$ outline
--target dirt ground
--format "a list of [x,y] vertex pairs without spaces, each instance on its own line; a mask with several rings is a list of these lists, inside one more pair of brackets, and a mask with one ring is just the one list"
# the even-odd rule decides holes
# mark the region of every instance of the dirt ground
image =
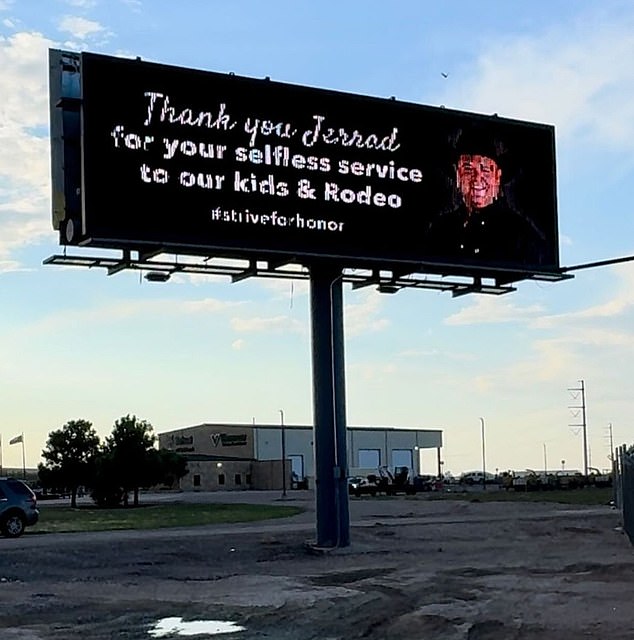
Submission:
[[[562,505],[479,502],[470,495],[463,501],[431,501],[425,496],[351,499],[351,547],[318,554],[305,545],[315,537],[313,496],[305,494],[287,500],[305,506],[307,512],[289,519],[255,524],[132,532],[38,535],[35,529],[16,540],[0,539],[0,640],[99,640],[149,638],[161,618],[177,617],[187,621],[220,620],[236,622],[246,630],[214,638],[294,640],[376,639],[421,640],[567,640],[592,639],[630,640],[634,638],[634,549],[620,527],[620,513],[610,507],[567,507]],[[232,499],[245,502],[245,493]]]

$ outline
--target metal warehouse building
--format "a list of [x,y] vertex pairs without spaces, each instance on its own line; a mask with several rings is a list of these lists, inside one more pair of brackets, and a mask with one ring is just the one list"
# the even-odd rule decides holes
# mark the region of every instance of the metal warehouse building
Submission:
[[[180,453],[187,459],[189,472],[179,483],[182,490],[242,490],[246,489],[267,490],[296,487],[312,488],[314,484],[313,425],[274,425],[205,423],[159,434],[159,447]],[[352,426],[347,428],[348,475],[363,475],[376,472],[381,465],[391,468],[406,466],[415,474],[441,475],[442,431],[392,427],[364,427]],[[436,450],[434,468],[421,469],[421,453],[425,450]],[[286,460],[283,477],[282,459]]]

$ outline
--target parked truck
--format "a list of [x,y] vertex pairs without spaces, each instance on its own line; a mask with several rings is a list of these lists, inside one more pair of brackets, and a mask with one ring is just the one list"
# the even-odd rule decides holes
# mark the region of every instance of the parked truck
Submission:
[[386,466],[382,466],[377,469],[377,473],[369,474],[365,477],[359,477],[351,478],[349,484],[349,494],[356,496],[368,495],[375,496],[381,494],[390,496],[400,494],[412,495],[418,492],[429,491],[437,488],[438,483],[436,478],[431,476],[412,476],[409,468],[404,466],[396,467],[393,472]]

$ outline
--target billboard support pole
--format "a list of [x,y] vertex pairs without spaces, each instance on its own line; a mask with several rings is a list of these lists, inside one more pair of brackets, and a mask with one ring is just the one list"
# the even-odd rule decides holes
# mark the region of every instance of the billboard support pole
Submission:
[[350,535],[347,472],[344,343],[342,277],[341,269],[318,265],[310,268],[313,388],[316,516],[317,547],[327,548],[350,546]]

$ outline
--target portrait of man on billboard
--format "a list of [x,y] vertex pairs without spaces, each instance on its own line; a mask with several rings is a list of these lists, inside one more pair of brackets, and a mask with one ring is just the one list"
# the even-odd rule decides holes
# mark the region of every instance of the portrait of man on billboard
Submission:
[[522,174],[523,162],[529,163],[531,159],[515,156],[504,142],[495,138],[487,128],[474,128],[457,130],[450,141],[451,160],[445,175],[448,185],[449,201],[429,222],[425,235],[426,254],[448,261],[492,263],[499,266],[528,265],[541,265],[547,259],[548,245],[544,232],[539,228],[527,207],[523,207],[518,189],[518,179]]
[[469,216],[475,212],[494,203],[500,194],[501,170],[494,159],[485,155],[474,153],[463,153],[457,158],[456,173],[456,182],[458,190],[462,196],[466,211]]

